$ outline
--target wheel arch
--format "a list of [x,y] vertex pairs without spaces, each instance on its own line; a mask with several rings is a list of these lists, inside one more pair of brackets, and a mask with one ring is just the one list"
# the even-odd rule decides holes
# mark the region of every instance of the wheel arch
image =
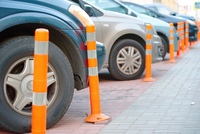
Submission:
[[[138,43],[142,45],[142,46],[145,50],[146,43],[144,39],[139,36],[135,34],[126,34],[121,36],[116,40],[115,40],[110,50],[111,52],[112,50],[113,46],[114,48],[114,44],[115,44],[119,41],[123,40],[124,39],[131,39],[138,42]],[[109,61],[110,59],[110,53],[109,55]]]
[[168,47],[167,50],[168,53],[169,51],[169,40],[167,36],[161,32],[157,32],[157,34],[163,38],[166,42]]
[[[87,86],[87,82],[86,79],[87,69],[83,70],[84,67],[85,69],[85,64],[86,64],[83,57],[80,53],[83,53],[84,49],[80,50],[82,48],[78,48],[70,36],[75,36],[76,35],[67,35],[62,32],[64,31],[61,31],[51,26],[39,23],[25,23],[27,24],[22,24],[13,26],[0,32],[0,42],[2,42],[6,40],[7,39],[19,36],[34,36],[34,33],[35,29],[40,28],[45,28],[49,30],[50,41],[57,45],[63,52],[67,57],[69,60],[72,67],[75,80],[75,84],[74,84],[76,89],[79,90],[86,87]],[[81,66],[77,66],[78,63]],[[75,59],[73,58],[76,57]]]

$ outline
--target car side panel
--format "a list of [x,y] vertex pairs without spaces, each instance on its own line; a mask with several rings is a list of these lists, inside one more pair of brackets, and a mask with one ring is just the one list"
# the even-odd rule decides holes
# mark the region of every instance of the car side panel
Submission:
[[[120,37],[127,34],[134,34],[139,36],[145,40],[145,32],[140,26],[133,23],[125,23],[127,22],[122,23],[114,22],[112,18],[102,17],[98,17],[99,22],[94,22],[96,26],[96,23],[100,23],[102,29],[102,33],[103,37],[101,41],[101,38],[97,36],[97,41],[101,42],[105,45],[106,49],[106,54],[109,55],[111,48],[115,41]],[[107,56],[105,63],[107,64],[108,62],[108,57],[110,56]],[[110,30],[111,29],[113,30]]]

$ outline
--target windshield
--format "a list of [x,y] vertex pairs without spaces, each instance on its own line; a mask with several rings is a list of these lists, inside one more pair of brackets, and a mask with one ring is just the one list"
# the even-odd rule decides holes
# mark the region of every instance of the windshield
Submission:
[[151,7],[151,9],[154,9],[155,11],[155,9],[159,12],[163,14],[165,14],[169,15],[173,13],[175,13],[175,11],[174,11],[165,5],[161,4],[157,5],[152,7],[154,8]]
[[133,10],[139,13],[143,14],[147,14],[147,11],[143,8],[132,4],[126,3],[122,3],[124,4]]

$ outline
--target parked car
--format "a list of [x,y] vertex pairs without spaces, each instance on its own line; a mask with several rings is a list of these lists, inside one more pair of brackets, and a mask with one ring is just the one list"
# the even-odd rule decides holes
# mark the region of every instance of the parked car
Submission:
[[[132,10],[126,6],[122,3],[116,0],[86,0],[93,4],[102,9],[111,11],[118,12],[120,13],[129,15],[144,21],[147,23],[151,23],[155,28],[157,33],[161,39],[162,43],[161,51],[163,59],[165,58],[167,52],[169,52],[169,24],[165,22],[151,17],[143,14],[140,14]],[[174,36],[174,41],[175,51],[177,51],[178,47],[178,35],[175,29]]]
[[[1,75],[0,82],[0,126],[5,129],[14,133],[26,133],[31,131],[32,96],[33,92],[32,85],[33,87],[33,68],[34,38],[34,31],[38,28],[45,28],[49,30],[50,37],[49,46],[49,52],[48,56],[49,62],[48,66],[47,95],[47,128],[52,127],[55,123],[59,121],[66,112],[71,102],[73,96],[74,88],[78,90],[88,87],[88,73],[87,62],[86,40],[85,23],[88,22],[92,23],[92,21],[88,15],[76,4],[68,1],[59,0],[53,1],[45,1],[41,0],[33,1],[26,1],[22,0],[14,1],[1,0],[0,3],[0,28],[0,75]],[[105,58],[105,46],[101,43],[97,42],[97,48],[98,66],[100,70],[104,64]]]
[[167,6],[163,4],[159,3],[153,3],[149,4],[142,4],[145,6],[153,10],[155,10],[159,12],[160,13],[168,15],[177,16],[182,17],[193,21],[197,21],[196,20],[194,17],[194,16],[187,15],[183,14],[180,14],[176,12]]
[[[96,35],[97,41],[101,42],[105,45],[106,49],[106,59],[104,67],[109,69],[110,74],[117,80],[130,80],[138,78],[143,74],[145,67],[145,50],[146,42],[145,44],[146,36],[146,31],[145,22],[133,17],[109,11],[102,10],[95,6],[96,5],[91,5],[85,1],[79,0],[80,6],[88,13],[95,24],[96,28]],[[160,54],[159,50],[161,46],[161,41],[154,29],[153,34],[153,53],[152,51],[153,59],[153,63],[157,62],[161,60]]]
[[189,25],[189,40],[190,42],[197,41],[197,37],[198,29],[196,25],[193,21],[185,19],[186,18],[182,18],[177,16],[173,16],[162,14],[158,12],[143,6],[132,2],[130,2],[120,1],[124,4],[133,10],[141,14],[145,14],[152,17],[162,20],[169,23],[173,23],[177,30],[177,26],[178,22],[184,22],[188,21]]

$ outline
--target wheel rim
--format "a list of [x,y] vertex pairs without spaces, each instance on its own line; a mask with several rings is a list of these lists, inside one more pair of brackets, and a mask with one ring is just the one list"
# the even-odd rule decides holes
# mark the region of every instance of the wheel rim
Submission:
[[[13,109],[19,113],[25,115],[31,115],[32,107],[33,81],[33,71],[34,69],[33,62],[34,64],[33,57],[26,57],[18,60],[10,67],[5,76],[4,83],[4,94],[8,103],[11,107]],[[49,63],[48,67],[47,82],[47,108],[51,106],[55,99],[57,95],[58,91],[58,85],[57,87],[58,78],[55,71],[51,65]]]
[[132,75],[136,73],[141,68],[142,64],[142,57],[140,51],[134,47],[128,46],[123,48],[122,48],[117,55],[117,65],[119,70],[123,73],[127,75]]

